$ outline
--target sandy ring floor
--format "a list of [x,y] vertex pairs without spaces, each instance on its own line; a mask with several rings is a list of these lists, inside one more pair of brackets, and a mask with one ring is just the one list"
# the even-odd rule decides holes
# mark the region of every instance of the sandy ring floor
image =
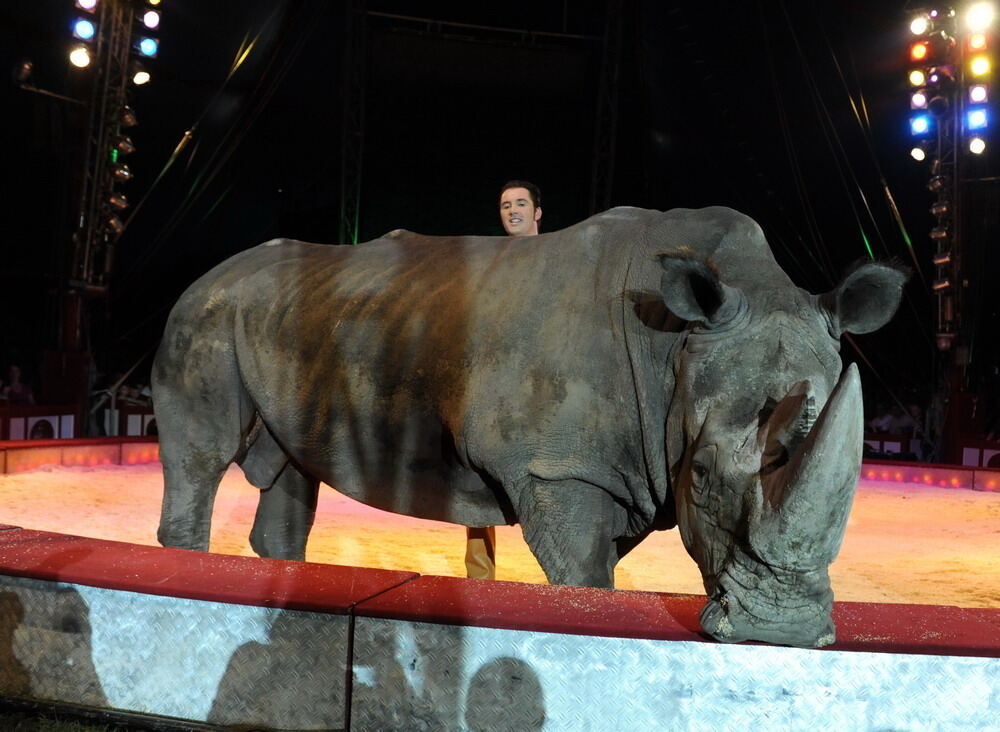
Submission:
[[[830,571],[837,600],[1000,608],[1000,494],[871,481],[861,481],[841,552]],[[49,467],[13,475],[0,475],[0,523],[56,532],[154,545],[162,491],[162,468],[157,464],[92,468]],[[461,527],[391,514],[362,505],[324,486],[321,490],[317,518],[307,550],[308,561],[413,571],[425,574],[464,576],[464,533]],[[616,573],[617,588],[688,593],[703,593],[698,569],[685,552],[676,530],[655,533],[621,561]],[[232,466],[224,478],[216,498],[211,551],[252,556],[247,538],[255,511],[257,490],[245,481],[239,468]],[[516,527],[498,527],[498,579],[540,583],[545,578]]]

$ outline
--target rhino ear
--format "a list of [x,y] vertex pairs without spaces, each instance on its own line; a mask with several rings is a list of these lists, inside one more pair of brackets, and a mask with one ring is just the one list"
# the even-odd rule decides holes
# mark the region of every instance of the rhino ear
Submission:
[[889,321],[897,309],[901,299],[902,289],[910,274],[907,268],[893,264],[869,262],[859,266],[848,272],[836,288],[820,297],[820,302],[830,312],[837,335],[844,332],[859,334],[869,333],[879,329]]
[[664,302],[672,313],[686,321],[700,321],[710,328],[717,328],[731,321],[740,310],[744,298],[740,291],[721,282],[714,267],[708,262],[682,250],[658,254],[662,270],[660,287]]

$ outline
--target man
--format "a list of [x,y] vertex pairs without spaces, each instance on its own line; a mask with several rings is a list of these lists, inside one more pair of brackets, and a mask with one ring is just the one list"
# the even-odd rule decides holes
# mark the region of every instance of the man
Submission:
[[[501,188],[499,206],[499,211],[502,224],[507,236],[520,237],[537,235],[542,214],[540,203],[541,195],[538,187],[527,181],[513,180],[508,182]],[[467,528],[467,549],[465,559],[468,578],[495,579],[495,528],[491,527]]]
[[540,203],[541,194],[537,186],[527,181],[511,180],[502,187],[500,197],[500,216],[504,229],[508,235],[515,237],[537,235],[539,231],[539,225],[542,215],[542,209]]

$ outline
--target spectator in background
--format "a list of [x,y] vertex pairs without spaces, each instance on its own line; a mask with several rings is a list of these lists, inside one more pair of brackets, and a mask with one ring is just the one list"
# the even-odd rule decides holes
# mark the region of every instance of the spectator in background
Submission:
[[3,387],[2,392],[3,398],[12,406],[20,406],[35,405],[35,400],[31,387],[22,381],[21,369],[18,365],[13,364],[9,367],[8,374],[9,383]]
[[117,400],[118,404],[134,406],[143,406],[147,404],[142,398],[138,387],[122,384],[118,391]]
[[891,420],[887,431],[891,434],[912,436],[916,428],[916,423],[912,416],[908,413],[899,405],[895,405],[890,409]]
[[152,394],[150,386],[145,384],[140,383],[135,387],[136,393],[136,398],[145,406],[152,406]]
[[889,433],[893,418],[891,413],[882,402],[877,406],[876,415],[869,422],[869,427],[872,432],[881,433]]

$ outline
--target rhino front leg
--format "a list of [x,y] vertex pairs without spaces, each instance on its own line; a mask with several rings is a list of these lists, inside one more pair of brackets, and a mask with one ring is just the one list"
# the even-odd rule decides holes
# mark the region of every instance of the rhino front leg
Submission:
[[307,540],[314,521],[318,494],[318,481],[302,471],[292,463],[288,461],[270,488],[262,490],[250,538],[251,546],[257,554],[264,557],[304,561]]
[[534,481],[521,495],[518,502],[518,515],[524,537],[551,584],[614,588],[614,568],[619,558],[616,538],[621,534],[626,522],[625,510],[604,490],[580,481],[566,480],[562,481]]

